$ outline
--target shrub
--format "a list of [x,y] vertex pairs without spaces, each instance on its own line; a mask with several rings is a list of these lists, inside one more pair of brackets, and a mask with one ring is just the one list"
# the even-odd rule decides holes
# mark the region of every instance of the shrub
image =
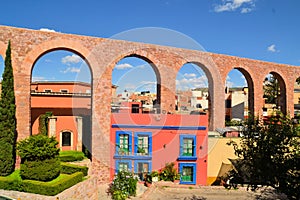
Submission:
[[164,167],[160,173],[160,180],[169,181],[175,182],[174,181],[179,179],[180,177],[179,173],[178,173],[176,168],[174,168],[175,164],[173,162],[171,163],[167,163],[165,167]]
[[80,161],[84,159],[85,157],[83,152],[79,151],[62,151],[59,153],[59,157],[62,162],[67,162]]
[[18,142],[17,147],[18,153],[21,158],[21,169],[20,173],[22,178],[27,179],[46,181],[52,180],[58,176],[60,172],[60,165],[58,157],[59,153],[59,149],[56,147],[58,143],[53,136],[49,138],[43,135],[33,135],[26,139]]
[[67,163],[63,163],[62,161],[61,166],[61,173],[66,174],[72,174],[76,172],[81,172],[85,175],[83,176],[87,176],[88,172],[88,167],[84,166],[80,166]]
[[48,159],[41,161],[26,161],[22,164],[21,165],[20,170],[20,174],[22,178],[22,179],[26,179],[44,181],[49,181],[59,176],[60,172],[60,162],[58,158],[51,158],[53,159]]
[[48,136],[48,127],[49,119],[47,119],[53,115],[52,112],[47,112],[44,114],[40,115],[39,120],[39,126],[38,131],[39,129],[39,134],[43,135]]
[[19,186],[19,181],[11,177],[0,177],[0,189],[9,190],[18,190]]
[[77,172],[71,175],[64,175],[64,177],[58,181],[54,182],[43,182],[31,180],[26,180],[22,181],[19,191],[27,192],[45,195],[51,195],[51,196],[55,195],[72,186],[82,181],[83,177],[83,175],[81,172]]
[[56,141],[55,137],[49,137],[42,135],[38,134],[40,135],[33,135],[26,139],[18,142],[17,147],[18,153],[20,156],[22,160],[22,162],[26,160],[29,161],[41,160],[50,159],[55,157],[59,155],[59,151],[61,151],[57,147],[58,142]]
[[72,186],[82,181],[83,177],[83,175],[81,172],[77,172],[71,175],[67,175],[65,174],[61,175],[56,179],[53,180],[49,182],[44,182],[32,180],[23,180],[21,179],[18,171],[15,171],[13,176],[0,177],[0,189],[11,190],[26,192],[39,194],[46,195],[55,195]]
[[118,172],[113,181],[110,185],[109,189],[109,193],[112,195],[112,199],[117,200],[124,200],[128,198],[130,196],[135,196],[136,194],[137,179],[133,177],[132,173],[125,171],[120,171],[122,172]]

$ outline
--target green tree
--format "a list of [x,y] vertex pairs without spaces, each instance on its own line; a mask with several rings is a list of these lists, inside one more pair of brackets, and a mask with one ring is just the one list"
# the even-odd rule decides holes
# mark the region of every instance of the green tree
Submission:
[[289,117],[281,115],[271,117],[269,122],[265,125],[260,119],[251,118],[245,123],[243,128],[244,134],[239,145],[237,143],[231,142],[235,149],[235,153],[241,160],[243,164],[244,172],[246,174],[240,174],[240,176],[248,178],[251,186],[255,188],[259,185],[265,185],[270,186],[287,195],[292,199],[300,199],[300,140],[299,127],[295,125]]
[[280,89],[278,81],[274,76],[272,76],[268,79],[267,77],[264,83],[264,98],[266,98],[266,103],[275,104],[277,105],[278,103],[278,98],[280,93]]
[[48,126],[49,120],[48,118],[52,116],[52,112],[47,112],[44,114],[40,115],[39,120],[39,134],[41,134],[47,136],[48,136]]
[[0,104],[0,176],[4,176],[8,175],[14,171],[15,161],[16,155],[15,151],[16,141],[16,119],[15,115],[16,111],[15,101],[14,86],[14,81],[12,64],[11,59],[11,45],[9,40],[8,46],[6,52],[5,63],[5,67],[3,75],[1,87],[2,87],[1,97]]

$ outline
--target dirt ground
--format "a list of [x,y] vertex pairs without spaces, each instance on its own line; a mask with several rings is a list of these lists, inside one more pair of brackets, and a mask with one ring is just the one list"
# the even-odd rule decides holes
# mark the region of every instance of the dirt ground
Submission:
[[228,190],[223,187],[214,186],[192,187],[179,187],[175,185],[153,185],[149,188],[141,195],[133,198],[133,199],[156,200],[286,200],[285,195],[276,194],[273,190],[269,188],[261,189],[257,191],[253,192],[251,191],[247,191],[246,187],[241,187],[235,191],[234,189]]

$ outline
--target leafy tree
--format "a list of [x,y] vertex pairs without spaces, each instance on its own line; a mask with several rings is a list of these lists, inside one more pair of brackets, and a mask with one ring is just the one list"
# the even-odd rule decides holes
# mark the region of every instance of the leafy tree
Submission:
[[18,153],[21,158],[20,174],[23,179],[27,179],[44,181],[48,181],[53,179],[60,175],[60,166],[59,153],[60,149],[56,147],[58,143],[54,137],[48,137],[39,133],[38,135],[33,135],[28,138],[18,142],[17,147]]
[[5,63],[5,67],[1,86],[2,88],[0,104],[0,175],[5,176],[11,174],[14,170],[16,156],[15,152],[16,136],[16,119],[15,115],[16,111],[15,101],[14,86],[14,81],[12,64],[11,59],[11,45],[9,40],[8,46],[6,52]]
[[264,98],[266,98],[266,103],[275,104],[277,105],[278,103],[278,99],[280,92],[279,84],[277,79],[273,76],[272,76],[268,79],[267,77],[264,83]]
[[[254,118],[250,118],[244,125],[243,132],[244,130],[244,135],[241,139],[240,145],[234,142],[229,143],[234,146],[235,154],[240,158],[243,163],[247,176],[249,182],[252,187],[255,188],[259,185],[271,186],[279,191],[284,193],[290,197],[288,198],[300,199],[300,181],[300,130],[289,117],[281,115],[272,116],[268,124],[264,124],[261,120]],[[240,176],[244,176],[242,173]]]

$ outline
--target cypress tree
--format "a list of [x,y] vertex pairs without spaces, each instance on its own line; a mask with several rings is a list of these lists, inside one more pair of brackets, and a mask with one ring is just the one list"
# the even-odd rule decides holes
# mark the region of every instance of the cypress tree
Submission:
[[11,46],[9,40],[8,46],[6,51],[5,64],[4,72],[2,76],[2,82],[1,86],[2,90],[1,92],[0,109],[0,176],[5,176],[10,174],[14,171],[16,154],[15,148],[16,146],[16,119],[15,115],[16,111],[15,99],[14,88],[14,84],[13,71],[11,59]]

